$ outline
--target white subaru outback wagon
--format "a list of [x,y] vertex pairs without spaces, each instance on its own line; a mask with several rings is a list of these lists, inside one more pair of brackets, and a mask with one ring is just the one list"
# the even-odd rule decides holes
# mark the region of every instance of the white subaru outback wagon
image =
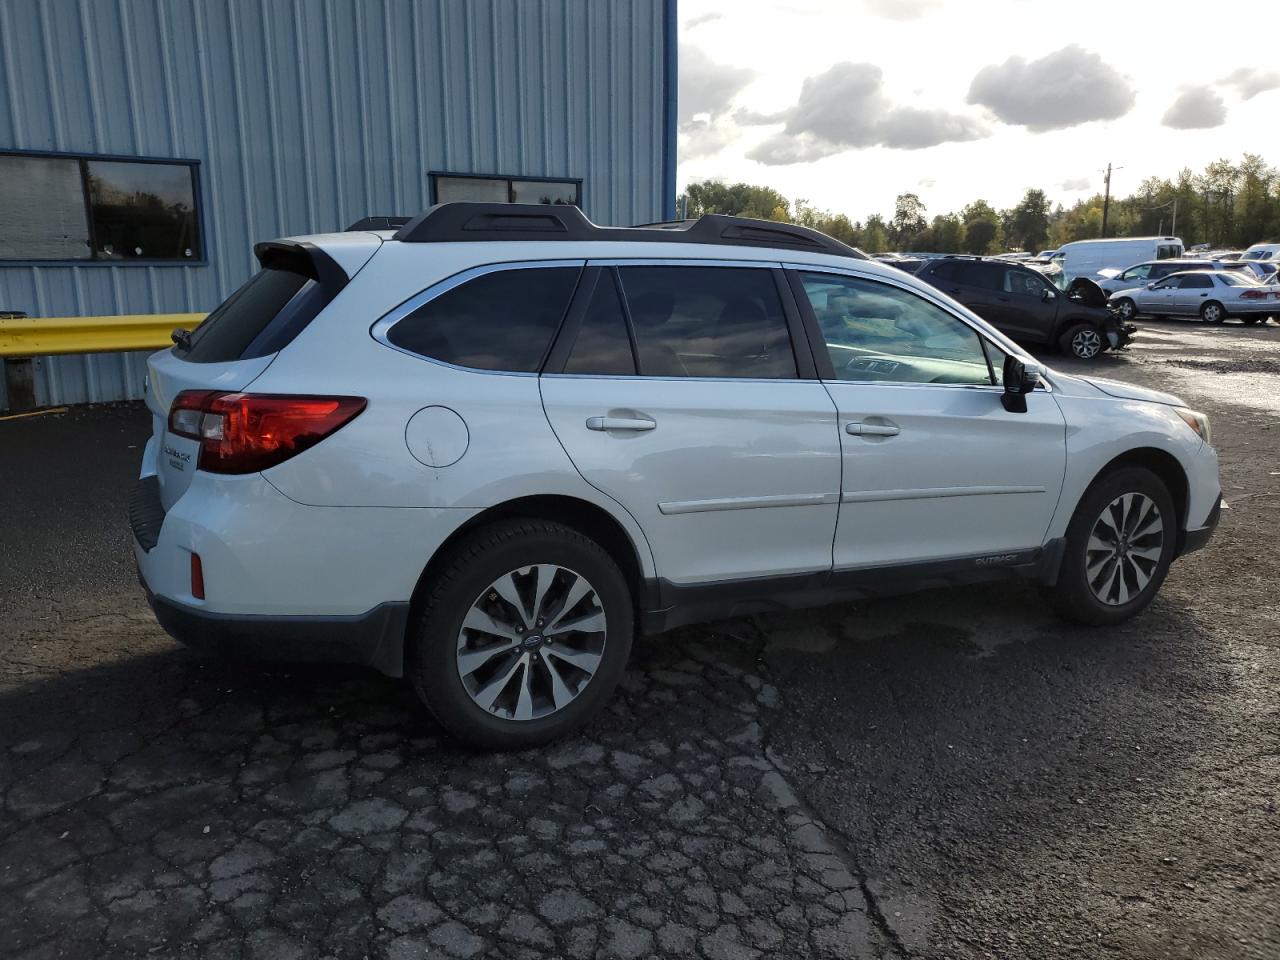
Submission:
[[365,229],[258,244],[260,271],[192,332],[149,360],[148,403],[155,422],[130,510],[140,574],[157,619],[176,639],[205,650],[278,659],[360,663],[408,680],[441,723],[460,737],[495,749],[531,746],[564,733],[597,711],[620,680],[634,636],[707,619],[1013,575],[1040,581],[1063,616],[1090,624],[1115,624],[1149,604],[1175,558],[1206,543],[1219,516],[1221,487],[1206,418],[1165,393],[1045,370],[1002,334],[932,287],[807,228],[721,216],[636,228],[598,228],[575,207],[453,203],[434,207],[394,231]]

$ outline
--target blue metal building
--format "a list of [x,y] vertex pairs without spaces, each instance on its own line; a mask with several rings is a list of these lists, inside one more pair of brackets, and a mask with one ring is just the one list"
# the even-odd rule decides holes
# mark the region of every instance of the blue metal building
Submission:
[[[591,219],[608,224],[640,223],[672,216],[675,192],[675,0],[0,0],[0,309],[47,317],[206,312],[255,269],[251,246],[260,239],[341,229],[368,214],[413,214],[436,200],[475,198],[578,202]],[[140,397],[145,353],[36,358],[35,401],[42,405]],[[0,377],[0,410],[7,406]]]

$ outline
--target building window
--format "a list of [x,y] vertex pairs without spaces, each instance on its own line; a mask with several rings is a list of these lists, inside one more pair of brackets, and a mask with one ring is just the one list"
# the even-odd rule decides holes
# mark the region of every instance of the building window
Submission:
[[567,204],[581,206],[581,180],[573,179],[532,178],[445,173],[430,173],[433,203],[462,201]]
[[197,164],[193,161],[158,161],[102,157],[0,152],[0,261],[187,262],[203,260],[198,209]]

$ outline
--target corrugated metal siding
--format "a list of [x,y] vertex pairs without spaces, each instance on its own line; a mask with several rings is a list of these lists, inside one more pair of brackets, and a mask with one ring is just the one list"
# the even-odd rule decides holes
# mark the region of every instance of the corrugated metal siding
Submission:
[[[0,0],[0,148],[199,159],[208,266],[0,266],[0,308],[47,316],[208,311],[246,278],[254,267],[251,244],[258,239],[339,229],[367,214],[415,212],[429,204],[428,170],[583,178],[583,208],[596,222],[622,224],[659,220],[663,206],[663,0],[199,0]],[[49,404],[139,397],[143,386],[144,354],[39,358],[37,402]]]

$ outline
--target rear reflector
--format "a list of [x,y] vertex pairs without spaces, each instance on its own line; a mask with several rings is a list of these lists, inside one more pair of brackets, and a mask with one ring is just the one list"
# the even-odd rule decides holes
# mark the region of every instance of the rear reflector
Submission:
[[193,552],[190,559],[191,591],[191,595],[197,599],[205,600],[205,591],[201,557]]
[[212,391],[182,391],[175,399],[169,415],[168,426],[171,433],[199,441],[201,445],[198,468],[209,472],[235,474],[257,472],[278,464],[316,444],[340,428],[365,409],[368,401],[359,397],[228,393]]

